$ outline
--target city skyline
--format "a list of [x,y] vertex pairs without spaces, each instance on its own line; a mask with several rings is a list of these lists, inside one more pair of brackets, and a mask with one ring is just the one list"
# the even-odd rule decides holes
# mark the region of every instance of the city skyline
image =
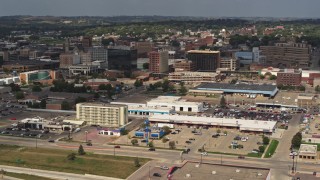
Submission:
[[21,5],[21,0],[12,0],[1,2],[0,12],[0,16],[26,15],[41,16],[117,16],[125,15],[128,16],[148,16],[152,15],[167,16],[191,16],[214,17],[277,17],[312,18],[316,18],[320,17],[320,13],[317,8],[320,4],[320,2],[315,0],[308,0],[304,1],[294,0],[271,0],[267,1],[257,0],[202,0],[198,1],[192,0],[164,0],[160,1],[152,0],[132,0],[128,1],[122,0],[115,1],[109,0],[94,0],[90,1],[82,0],[57,0],[53,1],[45,0],[29,0],[28,3]]

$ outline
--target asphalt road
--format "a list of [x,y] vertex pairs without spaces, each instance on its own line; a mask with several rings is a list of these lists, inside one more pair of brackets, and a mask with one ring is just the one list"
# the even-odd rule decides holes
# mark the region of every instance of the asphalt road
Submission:
[[[114,149],[112,145],[108,145],[98,146],[95,145],[90,147],[86,146],[84,147],[86,151],[90,151],[99,154],[104,154],[126,156],[142,157],[155,159],[156,163],[163,163],[176,164],[181,163],[180,151],[170,150],[164,150],[158,149],[154,152],[151,152],[146,148],[127,146],[122,146],[119,148]],[[292,163],[291,159],[285,158],[279,158],[275,156],[269,159],[261,159],[253,158],[239,159],[235,156],[222,155],[216,154],[210,154],[207,156],[203,156],[203,162],[220,163],[225,164],[260,167],[271,168],[274,179],[281,177],[288,177],[288,168]],[[60,149],[66,149],[77,150],[80,145],[77,143],[68,143],[64,142],[50,143],[46,141],[42,140],[38,140],[37,144],[38,147]],[[19,138],[2,136],[0,139],[0,144],[7,144],[34,147],[36,146],[36,143],[34,139]],[[308,163],[298,163],[297,171],[318,171],[320,168],[320,164]],[[200,161],[200,154],[196,152],[191,152],[188,154],[183,154],[183,160]],[[135,179],[141,175],[141,173],[137,173],[137,177],[133,175],[129,179]],[[284,151],[282,153],[288,157],[289,148],[288,152]],[[142,167],[141,171],[145,171]],[[279,152],[276,153],[280,154]]]

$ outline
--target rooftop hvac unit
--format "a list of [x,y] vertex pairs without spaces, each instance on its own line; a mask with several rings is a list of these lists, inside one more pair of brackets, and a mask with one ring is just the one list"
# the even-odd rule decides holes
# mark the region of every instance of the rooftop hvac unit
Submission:
[[212,174],[215,175],[216,173],[216,171],[212,171]]

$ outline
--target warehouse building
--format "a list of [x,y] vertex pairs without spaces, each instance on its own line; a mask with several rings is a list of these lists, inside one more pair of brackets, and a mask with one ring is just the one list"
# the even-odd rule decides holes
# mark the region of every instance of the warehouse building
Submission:
[[226,94],[245,94],[245,95],[249,94],[256,95],[261,95],[269,97],[273,97],[277,94],[278,90],[277,86],[276,85],[264,84],[236,84],[216,83],[203,83],[198,86],[194,88],[189,90],[189,94],[196,95],[205,95]]

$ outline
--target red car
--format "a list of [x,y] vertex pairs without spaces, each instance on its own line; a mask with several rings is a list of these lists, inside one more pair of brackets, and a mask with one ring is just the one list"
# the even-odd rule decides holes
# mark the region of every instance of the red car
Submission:
[[17,120],[17,119],[13,117],[14,118],[9,119],[12,120]]
[[114,146],[114,148],[121,148],[119,147],[121,146],[118,145]]

